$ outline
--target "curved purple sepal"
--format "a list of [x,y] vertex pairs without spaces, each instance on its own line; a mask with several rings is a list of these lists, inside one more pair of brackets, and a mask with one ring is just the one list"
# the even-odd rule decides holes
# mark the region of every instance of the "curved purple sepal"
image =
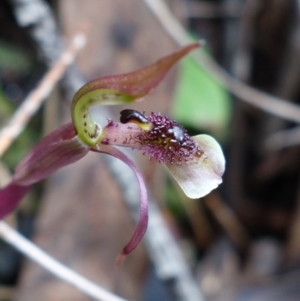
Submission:
[[60,168],[77,161],[87,154],[89,148],[81,142],[76,133],[72,124],[69,123],[62,126],[58,129],[47,136],[36,145],[23,159],[16,168],[11,183],[0,191],[0,218],[1,218],[13,211],[18,204],[28,191],[30,189],[31,185],[47,177]]
[[76,134],[73,124],[69,123],[62,126],[47,136],[36,145],[21,161],[16,168],[13,178],[13,182],[23,185],[29,185],[37,182],[47,177],[60,168],[75,162],[85,156],[90,148],[83,144]]
[[18,204],[26,194],[27,193],[31,186],[24,186],[13,183],[12,183],[7,186],[4,189],[0,190],[0,219],[1,219],[11,212],[16,208]]
[[117,149],[111,146],[99,145],[90,149],[93,151],[107,154],[119,159],[131,168],[135,175],[138,181],[140,190],[140,218],[136,229],[131,239],[123,249],[119,255],[116,261],[116,266],[120,266],[127,255],[131,252],[137,247],[144,235],[146,231],[148,224],[148,205],[147,192],[143,178],[139,171],[133,162],[123,153]]

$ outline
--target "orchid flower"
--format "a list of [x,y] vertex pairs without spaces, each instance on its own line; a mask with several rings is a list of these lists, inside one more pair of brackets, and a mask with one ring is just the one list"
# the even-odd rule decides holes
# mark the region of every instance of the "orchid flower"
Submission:
[[136,229],[131,239],[121,252],[117,260],[118,265],[138,245],[146,230],[148,222],[148,215],[147,194],[143,178],[133,162],[114,146],[122,146],[140,150],[152,160],[164,163],[187,196],[194,199],[202,197],[218,186],[222,181],[221,177],[224,171],[225,161],[222,151],[218,143],[211,137],[207,135],[199,135],[191,138],[181,125],[165,116],[160,114],[152,113],[147,117],[144,113],[132,110],[122,110],[119,123],[108,119],[107,125],[103,128],[93,120],[89,112],[90,107],[96,105],[113,105],[131,103],[142,99],[158,85],[172,66],[190,51],[200,46],[200,42],[189,45],[145,68],[126,74],[106,77],[91,81],[78,90],[73,99],[71,108],[72,114],[72,123],[65,124],[47,136],[33,148],[17,166],[10,184],[0,191],[0,219],[12,212],[33,184],[47,177],[58,169],[81,159],[90,151],[108,154],[121,160],[131,168],[137,177],[140,189],[140,219]]

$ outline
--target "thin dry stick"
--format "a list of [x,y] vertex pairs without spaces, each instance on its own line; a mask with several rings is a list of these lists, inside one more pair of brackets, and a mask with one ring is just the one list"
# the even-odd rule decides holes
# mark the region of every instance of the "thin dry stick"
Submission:
[[2,299],[0,300],[14,300],[14,294],[15,290],[13,286],[0,286],[0,295]]
[[267,151],[275,151],[280,150],[287,147],[295,146],[300,144],[300,127],[295,127],[295,128],[283,130],[269,136],[265,141],[264,146]]
[[2,239],[13,246],[21,252],[27,256],[58,277],[79,289],[81,291],[88,295],[96,300],[105,301],[127,301],[122,298],[117,296],[93,283],[85,278],[76,273],[72,270],[63,265],[51,257],[35,245],[26,239],[4,222],[0,220],[0,235]]
[[187,16],[190,18],[201,18],[205,19],[216,18],[238,18],[241,14],[244,3],[242,1],[239,3],[232,1],[214,2],[193,0],[188,2],[187,7]]
[[247,231],[233,211],[232,211],[230,207],[225,204],[217,193],[212,193],[205,198],[204,199],[206,205],[211,211],[217,220],[224,229],[228,235],[235,243],[241,250],[246,250],[250,243],[250,238]]
[[41,105],[43,101],[50,93],[58,81],[63,75],[66,69],[74,60],[75,56],[80,49],[84,46],[86,39],[83,34],[78,34],[74,36],[74,37],[69,47],[62,54],[58,60],[53,66],[45,75],[35,90],[32,91],[23,102],[6,126],[0,131],[0,157],[5,152],[14,140],[21,133],[33,114],[36,112]]
[[[300,123],[300,107],[285,100],[257,90],[245,84],[231,76],[207,55],[204,52],[198,51],[191,54],[198,64],[202,67],[222,85],[241,100],[266,112],[277,116],[284,119]],[[166,31],[178,45],[185,45],[191,42],[192,40],[186,30],[179,22],[169,9],[163,0],[143,0],[151,10]]]

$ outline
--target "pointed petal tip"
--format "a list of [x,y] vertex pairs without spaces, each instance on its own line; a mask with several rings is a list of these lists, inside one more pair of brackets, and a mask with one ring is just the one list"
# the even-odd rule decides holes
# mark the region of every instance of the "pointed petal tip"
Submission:
[[26,194],[29,190],[31,186],[24,186],[16,184],[13,182],[4,188],[0,190],[0,219],[4,218],[7,215],[14,211],[22,199]]
[[133,235],[130,240],[121,252],[116,261],[116,266],[121,265],[125,257],[135,249],[138,245],[142,239],[146,231],[148,224],[148,202],[147,193],[145,185],[143,178],[141,174],[133,162],[123,153],[119,150],[111,146],[107,145],[99,145],[90,149],[93,151],[107,154],[119,159],[132,169],[138,181],[139,186],[140,190],[140,217],[135,231]]
[[122,265],[125,259],[128,254],[125,254],[123,250],[121,252],[116,259],[115,263],[115,267],[118,268]]

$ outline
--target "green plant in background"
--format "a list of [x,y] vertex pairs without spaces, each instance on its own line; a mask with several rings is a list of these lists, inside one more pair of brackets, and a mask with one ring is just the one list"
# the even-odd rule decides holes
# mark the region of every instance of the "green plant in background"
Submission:
[[[19,48],[0,39],[0,67],[1,77],[5,78],[7,82],[13,82],[21,77],[25,77],[31,73],[34,66],[33,60],[28,53],[19,49]],[[25,128],[24,132],[21,133],[14,142],[10,151],[5,153],[2,160],[8,167],[12,169],[36,142],[38,139],[39,133],[35,130],[39,128],[40,118],[39,116],[35,116],[30,122],[29,126]],[[16,103],[10,97],[5,94],[4,88],[4,84],[0,82],[0,126],[2,127],[11,117],[16,108]]]
[[173,115],[179,122],[188,127],[203,131],[208,131],[219,139],[225,139],[227,135],[228,124],[231,116],[231,102],[229,93],[210,75],[196,64],[192,58],[189,57],[180,62],[178,79],[174,98],[173,111]]

